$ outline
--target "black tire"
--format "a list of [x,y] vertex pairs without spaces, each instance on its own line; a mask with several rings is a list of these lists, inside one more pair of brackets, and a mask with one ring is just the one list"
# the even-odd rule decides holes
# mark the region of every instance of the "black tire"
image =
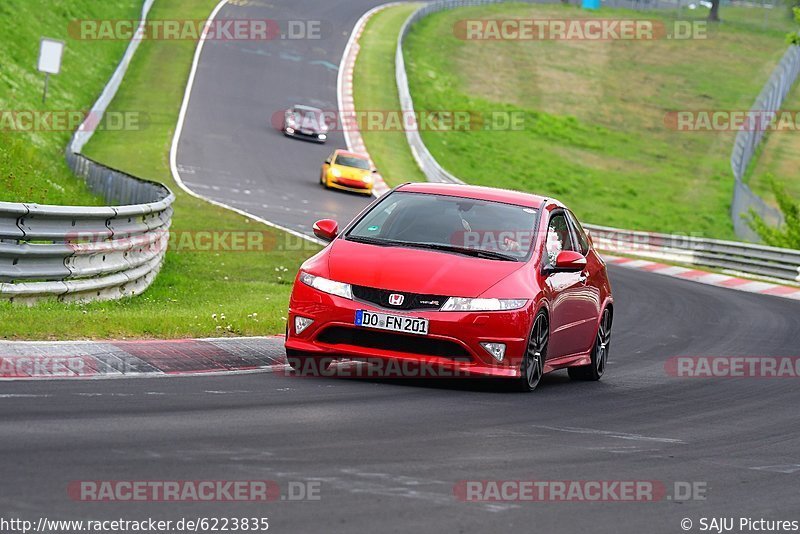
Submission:
[[297,373],[310,376],[321,376],[328,370],[334,359],[327,357],[323,357],[313,356],[303,352],[290,349],[286,349],[286,357],[288,365]]
[[520,368],[521,372],[521,377],[515,380],[515,388],[519,391],[529,392],[535,390],[540,383],[544,373],[544,366],[546,359],[549,340],[549,321],[547,315],[544,311],[540,311],[537,315],[532,327],[527,346]]
[[610,347],[612,320],[612,316],[610,311],[607,307],[602,313],[597,335],[594,344],[591,355],[591,362],[587,365],[568,368],[569,377],[574,380],[587,381],[597,381],[601,379],[605,372],[607,364]]

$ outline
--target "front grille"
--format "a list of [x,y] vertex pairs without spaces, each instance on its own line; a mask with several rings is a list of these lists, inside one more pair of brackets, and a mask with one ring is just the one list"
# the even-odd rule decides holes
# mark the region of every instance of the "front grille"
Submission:
[[[358,300],[368,302],[387,309],[404,310],[439,310],[448,298],[443,296],[400,292],[354,285],[352,286],[353,296]],[[401,305],[396,305],[390,304],[390,295],[403,295],[403,301]]]
[[369,186],[362,181],[361,180],[345,178],[335,178],[334,181],[339,184],[348,187],[360,189],[367,189]]
[[342,327],[331,327],[324,330],[316,339],[320,342],[334,345],[341,344],[352,345],[367,348],[395,351],[421,355],[447,358],[462,361],[471,361],[469,352],[459,344],[451,341],[421,337],[381,331]]

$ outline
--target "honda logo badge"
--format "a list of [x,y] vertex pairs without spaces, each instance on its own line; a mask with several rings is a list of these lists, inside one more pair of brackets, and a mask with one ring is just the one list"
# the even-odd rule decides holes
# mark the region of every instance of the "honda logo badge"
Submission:
[[400,306],[403,304],[404,300],[404,295],[400,294],[390,294],[389,297],[389,304],[393,305],[394,306]]

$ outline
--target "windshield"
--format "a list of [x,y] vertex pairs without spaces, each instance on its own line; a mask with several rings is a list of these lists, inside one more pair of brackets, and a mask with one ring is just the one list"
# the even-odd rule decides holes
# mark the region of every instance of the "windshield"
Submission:
[[360,158],[353,157],[341,155],[338,155],[335,162],[338,166],[339,165],[365,170],[369,170],[370,166],[368,161]]
[[[364,216],[347,235],[346,239],[379,244],[431,248],[454,252],[462,251],[491,259],[510,259],[519,261],[527,258],[534,241],[537,210],[533,208],[476,199],[439,195],[403,192],[393,193]],[[480,255],[474,252],[484,252],[488,254]]]
[[325,119],[321,110],[301,109],[295,108],[293,112],[293,117],[296,123],[302,125],[303,127],[319,129],[325,125]]

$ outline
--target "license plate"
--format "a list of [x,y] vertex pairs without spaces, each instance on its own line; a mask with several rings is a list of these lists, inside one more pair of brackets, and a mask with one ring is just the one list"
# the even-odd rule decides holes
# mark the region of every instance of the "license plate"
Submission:
[[355,318],[355,325],[370,328],[422,335],[428,335],[428,319],[392,315],[367,311],[363,310],[357,310]]

